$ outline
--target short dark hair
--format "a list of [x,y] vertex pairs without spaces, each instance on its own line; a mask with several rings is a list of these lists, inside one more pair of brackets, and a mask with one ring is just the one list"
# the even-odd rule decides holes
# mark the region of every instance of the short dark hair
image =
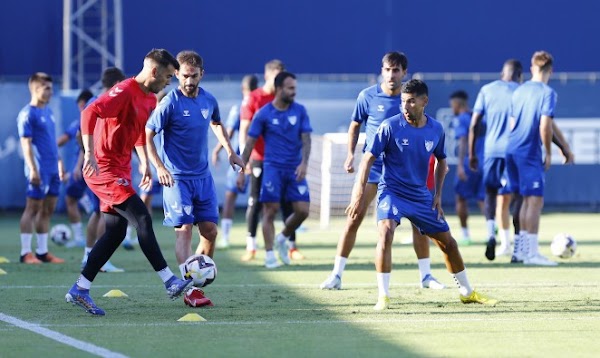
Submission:
[[403,84],[401,93],[412,94],[419,96],[424,95],[428,95],[428,88],[425,82],[421,80],[417,79],[412,79]]
[[86,103],[95,95],[88,89],[83,89],[78,96],[76,100],[77,104],[78,103],[81,101],[82,101]]
[[257,76],[253,74],[250,74],[243,77],[242,82],[243,85],[248,87],[251,91],[257,88],[258,86],[258,80]]
[[194,51],[188,50],[184,50],[186,51],[182,51],[177,54],[177,60],[180,65],[185,64],[202,69],[203,69],[203,59],[199,54]]
[[105,69],[102,75],[101,81],[103,88],[109,89],[113,87],[117,83],[123,81],[126,77],[122,71],[118,68],[114,67],[110,67]]
[[28,84],[30,85],[34,83],[51,82],[52,82],[52,77],[49,75],[43,72],[36,72],[29,77]]
[[285,71],[285,67],[284,63],[280,60],[276,59],[273,59],[265,64],[265,71],[270,70],[274,70]]
[[275,88],[279,88],[283,87],[283,85],[284,81],[288,78],[291,78],[296,79],[296,76],[292,73],[284,71],[283,71],[278,74],[277,75],[274,80],[274,86]]
[[468,100],[468,95],[466,91],[462,90],[457,90],[450,95],[450,99],[458,99],[466,101]]
[[171,64],[175,69],[179,69],[179,64],[176,60],[171,53],[164,49],[152,49],[145,57],[145,59],[150,59],[156,62],[162,67],[167,67]]
[[396,51],[392,51],[385,54],[382,59],[382,66],[384,66],[386,62],[390,65],[395,66],[400,66],[405,71],[408,67],[408,60],[405,54],[401,52]]

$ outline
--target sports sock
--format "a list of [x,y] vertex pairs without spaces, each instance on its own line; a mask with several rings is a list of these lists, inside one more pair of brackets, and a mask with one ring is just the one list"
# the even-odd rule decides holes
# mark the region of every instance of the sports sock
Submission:
[[459,289],[459,293],[463,296],[469,296],[472,292],[473,290],[471,286],[467,277],[466,270],[465,268],[464,270],[457,273],[453,274],[453,277]]
[[528,233],[527,238],[527,239],[529,243],[529,255],[530,257],[538,255],[539,251],[538,238],[538,234],[536,233]]
[[379,297],[380,297],[384,296],[389,297],[389,287],[390,277],[391,273],[379,273],[379,272],[375,275],[377,276],[377,280],[379,292]]
[[506,247],[510,246],[510,230],[506,229],[501,229],[500,234],[501,232],[500,238],[502,247]]
[[166,283],[170,278],[174,276],[174,275],[168,266],[163,269],[158,271],[156,271],[159,276],[163,282],[164,283]]
[[37,238],[37,246],[36,253],[40,255],[42,255],[48,253],[48,233],[38,233],[36,234]]
[[30,252],[31,252],[31,243],[33,234],[29,233],[21,233],[20,235],[22,248],[21,249],[21,256],[22,256]]
[[347,258],[340,256],[336,256],[335,259],[334,263],[333,274],[338,276],[341,278],[344,271],[347,260]]
[[247,242],[246,250],[249,251],[255,251],[257,247],[257,245],[256,238],[251,236],[247,236],[246,240]]
[[92,282],[82,275],[80,275],[76,283],[78,287],[88,290],[92,287],[91,286]]
[[488,238],[497,236],[495,234],[495,220],[487,220],[486,223],[487,228]]
[[225,218],[221,220],[221,222],[222,240],[227,243],[229,242],[230,232],[232,226],[233,220],[231,219]]
[[76,222],[78,223],[72,223],[71,225],[72,231],[73,229],[74,239],[76,241],[83,241],[84,239],[84,237],[82,229],[82,223],[80,222]]
[[470,238],[470,236],[468,227],[461,227],[462,234],[463,238]]
[[421,259],[418,259],[418,265],[420,276],[420,280],[422,281],[427,275],[431,273],[431,269],[430,258],[425,258]]
[[274,252],[273,250],[269,250],[267,251],[266,252],[266,260],[268,261],[272,261],[276,259],[275,256]]

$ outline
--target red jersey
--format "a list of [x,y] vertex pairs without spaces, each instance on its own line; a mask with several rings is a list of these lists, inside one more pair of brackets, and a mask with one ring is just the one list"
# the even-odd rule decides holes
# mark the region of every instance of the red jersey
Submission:
[[[251,92],[247,100],[243,101],[240,111],[240,118],[245,119],[252,120],[255,113],[265,105],[273,101],[275,96],[273,92],[273,94],[266,93],[262,87],[256,89]],[[264,141],[261,135],[257,140],[251,155],[251,159],[264,161]]]
[[156,106],[156,96],[152,93],[145,93],[133,77],[120,82],[93,102],[82,112],[81,121],[81,133],[85,135],[94,134],[94,154],[98,164],[100,175],[109,172],[114,175],[129,177],[131,172],[131,156],[133,148],[137,146],[145,145],[145,126],[150,114]]
[[434,156],[435,155],[431,155],[429,162],[429,168],[427,180],[427,187],[430,191],[435,189],[435,177],[434,173],[435,169],[435,164],[436,160]]

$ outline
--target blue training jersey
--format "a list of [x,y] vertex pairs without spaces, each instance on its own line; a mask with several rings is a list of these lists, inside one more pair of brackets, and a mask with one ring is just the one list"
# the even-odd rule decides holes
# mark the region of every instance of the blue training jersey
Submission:
[[[470,111],[461,113],[453,119],[453,125],[455,137],[457,141],[457,150],[456,154],[458,155],[458,139],[465,137],[468,139],[469,129],[472,115]],[[475,150],[476,154],[479,158],[483,159],[484,151],[484,137],[486,132],[485,127],[485,123],[482,121],[476,131],[475,135],[477,139],[475,143]],[[468,147],[464,158],[464,165],[469,166]],[[482,168],[483,164],[483,160],[480,160],[479,164]]]
[[302,157],[302,141],[301,137],[302,133],[308,133],[312,132],[310,121],[304,106],[295,102],[292,103],[287,110],[281,111],[275,108],[271,102],[261,108],[254,116],[251,122],[248,134],[250,137],[257,138],[262,135],[265,143],[264,163],[286,169],[291,168],[295,168],[301,163]]
[[217,101],[213,95],[201,88],[196,98],[185,97],[179,89],[173,89],[163,98],[148,120],[146,127],[159,134],[163,145],[157,148],[159,157],[174,178],[189,179],[203,178],[210,175],[208,163],[208,134],[209,122],[220,122],[221,120]]
[[366,139],[364,150],[368,146],[377,132],[380,125],[384,120],[400,113],[400,107],[401,99],[400,95],[394,96],[390,96],[383,92],[380,84],[363,89],[357,97],[356,104],[350,120],[360,123],[365,123]]
[[504,158],[506,154],[509,131],[509,121],[512,96],[519,84],[515,82],[498,80],[483,86],[478,94],[473,111],[482,114],[486,123],[485,146],[484,153],[485,157],[496,158]]
[[[225,126],[227,129],[231,129],[234,133],[239,131],[240,125],[240,105],[236,104],[231,107],[228,115]],[[239,156],[239,147],[236,140],[236,143],[232,143],[233,148]]]
[[539,127],[540,128],[541,115],[553,117],[557,100],[557,94],[552,88],[541,82],[528,81],[516,89],[512,97],[512,102],[511,115],[515,120],[515,125],[509,135],[507,153],[518,156],[539,158],[542,161],[542,144]]
[[[58,173],[58,148],[56,143],[55,122],[54,116],[52,110],[47,106],[40,108],[28,104],[19,112],[17,120],[19,138],[20,137],[32,138],[32,143],[34,159],[37,165],[39,174],[54,174]],[[30,168],[25,165],[26,174]]]
[[[77,135],[77,134],[80,130],[80,120],[74,120],[64,132],[70,140],[72,140],[76,139]],[[81,149],[79,143],[76,143],[75,150],[73,151],[74,163],[76,166],[79,155]]]
[[398,196],[406,199],[422,202],[431,198],[431,194],[426,185],[429,168],[429,161],[432,154],[439,160],[446,158],[445,148],[445,135],[442,125],[432,117],[427,116],[427,123],[422,128],[415,128],[408,123],[402,114],[398,114],[384,121],[366,150],[377,157],[383,154],[383,175],[379,185],[379,189],[386,189]]

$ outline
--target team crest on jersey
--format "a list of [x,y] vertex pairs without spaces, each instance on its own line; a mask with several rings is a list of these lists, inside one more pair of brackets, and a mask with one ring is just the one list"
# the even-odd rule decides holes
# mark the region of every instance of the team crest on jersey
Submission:
[[297,121],[297,116],[288,116],[288,120],[291,125],[295,125]]
[[275,119],[272,119],[272,124],[275,125],[279,125],[279,122],[277,118],[273,118]]
[[183,116],[185,117],[189,117],[190,115],[190,111],[188,110],[183,110]]
[[208,117],[209,110],[207,109],[201,109],[201,113],[204,118],[207,119]]
[[377,111],[380,112],[384,112],[385,110],[384,106],[382,105],[378,105],[377,107]]
[[308,187],[304,185],[300,185],[299,187],[298,185],[298,190],[301,195],[304,195],[307,191]]
[[428,152],[430,152],[433,148],[434,142],[432,141],[425,140],[425,147]]
[[192,210],[192,206],[190,205],[185,205],[184,204],[183,209],[186,214],[187,215],[191,215]]

